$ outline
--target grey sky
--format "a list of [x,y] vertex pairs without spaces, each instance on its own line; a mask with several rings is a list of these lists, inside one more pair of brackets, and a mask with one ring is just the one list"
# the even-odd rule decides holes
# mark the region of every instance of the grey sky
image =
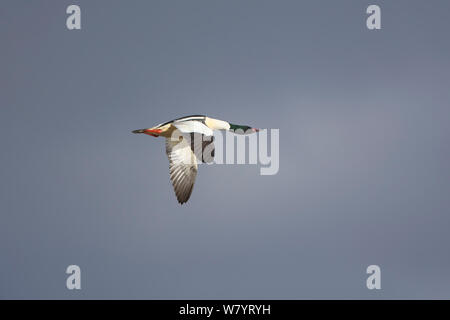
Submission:
[[[401,1],[197,1],[2,1],[0,5],[0,134],[1,138],[0,227],[0,298],[139,298],[143,299],[180,298],[344,298],[450,298],[450,160],[450,80],[449,1]],[[129,131],[190,114],[200,114],[262,128],[280,128],[280,172],[275,176],[261,176],[255,165],[201,166],[191,199],[186,205],[178,206],[171,186],[163,139],[132,135]],[[82,31],[68,31],[65,25],[67,5],[77,3],[82,9]],[[65,287],[67,265],[78,264],[82,271],[82,291],[69,291]],[[381,5],[382,30],[367,31],[365,10],[369,4]],[[382,291],[368,290],[365,286],[367,265],[381,265]]]

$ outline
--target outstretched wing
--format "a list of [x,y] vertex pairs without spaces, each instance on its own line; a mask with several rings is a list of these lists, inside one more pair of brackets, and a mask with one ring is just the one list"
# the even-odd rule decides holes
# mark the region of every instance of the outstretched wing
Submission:
[[192,192],[197,173],[197,161],[189,143],[183,135],[179,135],[179,139],[166,138],[166,151],[169,161],[170,178],[172,182],[177,199],[180,204],[187,202]]

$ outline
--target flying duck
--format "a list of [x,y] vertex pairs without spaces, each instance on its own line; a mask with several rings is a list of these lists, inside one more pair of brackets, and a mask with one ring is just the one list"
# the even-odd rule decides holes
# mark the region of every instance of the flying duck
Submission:
[[146,134],[154,137],[165,136],[166,151],[169,161],[169,168],[170,176],[177,199],[180,204],[187,202],[191,195],[198,170],[197,161],[209,163],[213,161],[214,155],[213,130],[229,130],[235,133],[244,134],[249,134],[260,130],[249,126],[232,124],[222,120],[215,119],[202,115],[192,115],[166,122],[150,128],[134,130],[132,133],[139,134]]

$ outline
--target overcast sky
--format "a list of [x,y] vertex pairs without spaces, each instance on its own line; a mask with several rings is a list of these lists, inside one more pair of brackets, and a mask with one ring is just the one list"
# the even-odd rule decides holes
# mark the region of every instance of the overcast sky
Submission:
[[[347,299],[450,298],[450,160],[450,78],[449,1],[276,1],[272,0],[182,1],[24,1],[2,0],[0,6],[0,139],[1,143],[0,164],[0,298],[100,298],[179,299],[262,298],[273,299],[336,298]],[[278,175],[262,176],[257,165],[201,165],[191,200],[180,207],[170,184],[163,139],[130,134],[132,129],[145,128],[188,114],[202,114],[239,124],[280,129],[280,169]],[[66,7],[74,3],[81,7],[82,30],[69,31],[66,27]],[[80,265],[82,290],[66,290],[66,267],[72,264]],[[366,29],[366,7],[371,4],[381,5],[381,30]],[[366,289],[366,267],[373,264],[381,266],[381,290]]]

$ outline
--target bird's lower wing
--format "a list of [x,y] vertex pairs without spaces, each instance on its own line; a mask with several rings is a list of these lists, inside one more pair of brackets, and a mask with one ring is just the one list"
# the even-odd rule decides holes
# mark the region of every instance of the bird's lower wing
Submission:
[[195,156],[188,141],[180,134],[179,139],[166,138],[166,151],[169,161],[169,166],[170,176],[178,202],[182,204],[188,201],[193,189],[197,173],[197,161]]

